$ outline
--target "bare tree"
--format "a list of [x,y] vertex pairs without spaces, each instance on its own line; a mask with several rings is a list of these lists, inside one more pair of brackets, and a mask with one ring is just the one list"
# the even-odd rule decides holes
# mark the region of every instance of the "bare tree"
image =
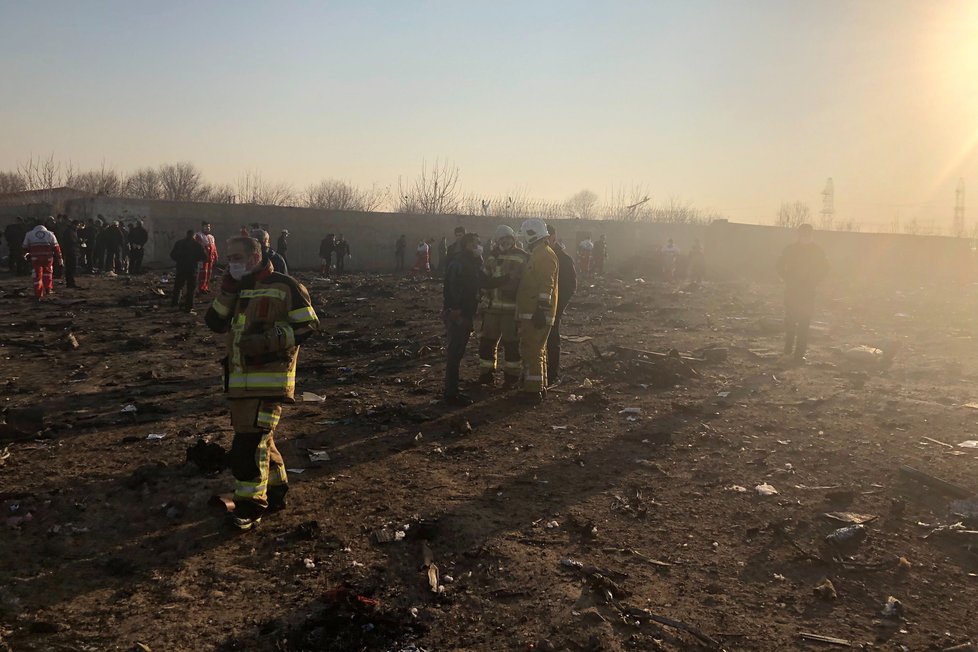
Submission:
[[8,171],[4,172],[0,172],[0,194],[7,193],[20,192],[27,189],[27,185],[23,177],[19,172],[13,171]]
[[297,195],[292,185],[285,182],[271,182],[265,179],[259,171],[247,171],[238,177],[235,184],[236,198],[239,203],[279,206],[292,206],[296,204]]
[[18,173],[23,179],[27,190],[47,190],[59,187],[70,186],[74,180],[75,176],[74,169],[70,161],[63,163],[56,161],[53,152],[46,158],[34,158],[33,154],[26,162],[18,165]]
[[123,184],[122,193],[123,197],[142,199],[157,200],[162,199],[163,194],[162,178],[159,169],[148,167],[137,170],[126,178]]
[[603,208],[604,218],[623,221],[646,221],[650,213],[650,195],[645,185],[634,185],[628,189],[623,185],[612,191]]
[[783,202],[780,207],[775,221],[776,226],[791,228],[795,228],[806,223],[810,223],[811,217],[811,212],[809,206],[803,202],[799,201],[793,202]]
[[412,185],[408,186],[399,179],[398,187],[399,203],[402,211],[424,214],[458,214],[462,206],[462,196],[458,186],[459,168],[450,163],[441,163],[436,159],[432,166],[423,161],[421,173]]
[[328,179],[309,186],[302,197],[302,205],[311,208],[334,210],[359,211],[369,212],[377,209],[384,205],[388,199],[389,191],[384,188],[379,188],[375,185],[368,189],[361,189],[348,182],[332,179]]
[[181,162],[179,163],[161,165],[159,169],[161,192],[161,199],[173,201],[199,201],[206,196],[209,189],[202,179],[202,173],[195,165],[189,162]]
[[76,175],[73,181],[73,186],[78,189],[92,194],[110,196],[121,196],[123,187],[123,181],[118,172],[112,169],[106,169],[104,161],[99,169],[86,172]]
[[220,184],[215,186],[209,186],[206,194],[200,200],[213,203],[232,204],[236,203],[236,190],[231,184]]
[[566,211],[572,217],[580,219],[591,219],[594,215],[594,209],[598,200],[598,196],[592,191],[585,189],[572,196],[566,203]]

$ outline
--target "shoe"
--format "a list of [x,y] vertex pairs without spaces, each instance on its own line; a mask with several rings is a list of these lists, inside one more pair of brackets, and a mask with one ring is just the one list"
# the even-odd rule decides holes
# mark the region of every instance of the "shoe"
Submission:
[[253,517],[241,516],[237,515],[232,511],[229,515],[229,523],[234,527],[241,531],[247,531],[255,528],[261,523],[261,516]]
[[458,393],[459,394],[445,395],[444,399],[447,404],[462,407],[473,405],[473,400],[464,394]]
[[288,505],[287,494],[286,492],[278,493],[274,493],[269,492],[268,497],[268,505],[267,510],[271,512],[277,512],[286,509]]

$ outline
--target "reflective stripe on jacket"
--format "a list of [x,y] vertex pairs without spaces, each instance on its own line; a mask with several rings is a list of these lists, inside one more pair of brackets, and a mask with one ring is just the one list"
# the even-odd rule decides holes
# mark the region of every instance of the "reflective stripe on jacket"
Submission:
[[517,294],[523,272],[530,254],[523,250],[515,246],[506,253],[496,248],[485,262],[486,273],[491,278],[499,278],[509,275],[509,281],[506,285],[490,290],[486,296],[485,308],[488,312],[509,314],[515,316]]
[[517,317],[521,320],[530,320],[538,307],[544,310],[547,323],[552,325],[555,321],[557,302],[558,258],[548,244],[542,243],[532,250],[524,270],[517,294]]

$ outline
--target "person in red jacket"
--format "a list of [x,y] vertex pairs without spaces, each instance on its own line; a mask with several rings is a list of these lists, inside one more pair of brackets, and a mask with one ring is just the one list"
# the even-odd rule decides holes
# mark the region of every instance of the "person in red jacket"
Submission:
[[198,289],[200,293],[205,293],[209,292],[209,282],[211,278],[214,264],[218,260],[218,255],[215,238],[211,233],[211,226],[209,222],[203,221],[201,231],[196,234],[195,238],[205,251],[207,258],[198,266]]
[[[33,282],[36,300],[40,301],[43,297],[50,294],[53,290],[54,260],[58,259],[60,266],[64,265],[60,247],[55,234],[42,224],[38,224],[35,228],[28,232],[23,241],[23,248],[26,252],[24,258],[30,260],[33,271]],[[49,225],[54,227],[54,219],[49,217]]]

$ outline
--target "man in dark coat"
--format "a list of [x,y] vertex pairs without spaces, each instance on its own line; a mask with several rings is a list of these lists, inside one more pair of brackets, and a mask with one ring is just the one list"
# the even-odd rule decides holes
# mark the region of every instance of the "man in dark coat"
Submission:
[[129,263],[130,273],[134,274],[138,274],[142,272],[142,263],[144,255],[144,248],[148,241],[148,233],[144,226],[143,221],[139,220],[129,231],[129,246],[130,258]]
[[80,246],[80,239],[78,230],[81,223],[78,221],[66,221],[60,232],[56,234],[60,245],[64,264],[64,279],[68,288],[77,288],[75,279],[78,263],[78,257]]
[[183,291],[183,310],[189,313],[192,309],[196,284],[198,264],[206,260],[208,255],[196,239],[194,230],[188,230],[184,239],[176,241],[169,256],[176,262],[176,272],[171,299],[171,306],[176,307]]
[[14,222],[6,226],[4,234],[10,253],[8,263],[10,271],[18,275],[26,274],[28,270],[28,265],[24,257],[23,242],[28,231],[27,225],[24,221],[23,217],[18,216]]
[[555,320],[547,340],[547,380],[552,385],[559,381],[560,341],[560,327],[562,315],[577,289],[577,277],[573,258],[567,254],[562,244],[558,244],[556,238],[556,229],[551,225],[547,226],[552,247],[558,259],[557,303]]
[[251,237],[257,240],[261,246],[263,257],[263,261],[268,261],[272,263],[273,271],[285,275],[289,275],[287,263],[280,254],[270,247],[270,234],[265,230],[260,228],[252,230]]
[[351,255],[349,243],[344,238],[342,234],[339,234],[336,239],[335,243],[336,265],[336,269],[337,275],[344,273],[346,260]]
[[829,266],[825,253],[819,245],[814,242],[814,228],[808,224],[802,224],[798,229],[798,240],[784,249],[777,263],[777,271],[785,283],[785,317],[786,327],[785,356],[792,356],[795,363],[803,364],[805,360],[810,322],[814,312],[814,306],[817,286],[821,284],[828,272]]
[[290,232],[286,229],[283,229],[277,241],[277,252],[283,259],[287,263],[288,237]]

